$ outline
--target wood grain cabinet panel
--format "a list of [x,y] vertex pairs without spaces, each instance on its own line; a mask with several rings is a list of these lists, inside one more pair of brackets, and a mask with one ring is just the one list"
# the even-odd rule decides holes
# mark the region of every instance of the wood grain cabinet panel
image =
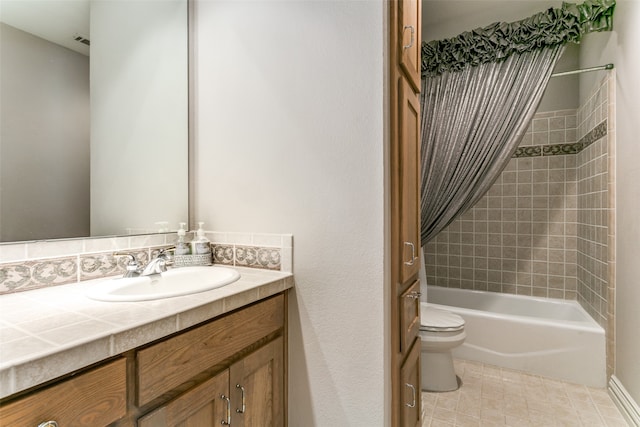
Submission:
[[242,359],[230,367],[230,391],[232,398],[232,426],[237,427],[282,427],[284,423],[284,395],[283,338],[278,338]]
[[415,281],[400,297],[399,306],[400,304],[401,351],[406,352],[419,334],[420,320],[420,281]]
[[401,414],[401,426],[414,427],[421,427],[421,398],[420,375],[420,360],[421,342],[418,337],[415,341],[401,369]]
[[229,374],[227,369],[221,373],[143,417],[138,422],[138,427],[171,427],[175,426],[188,427],[210,426],[219,425],[226,420],[230,413],[227,400],[229,396]]
[[401,244],[401,283],[406,283],[413,277],[418,274],[419,268],[420,238],[420,217],[419,213],[420,193],[420,157],[419,153],[420,113],[419,97],[408,84],[406,78],[399,78],[399,125],[400,141],[398,147],[400,151],[399,156],[402,173],[400,177],[400,200],[401,216],[400,220]]
[[4,405],[0,406],[0,426],[23,427],[35,427],[47,421],[56,421],[60,427],[73,427],[78,426],[95,427],[106,426],[124,417],[127,411],[126,390],[126,361],[122,358],[105,365],[62,381],[56,384],[33,393]]
[[400,21],[398,27],[400,33],[398,37],[400,44],[398,50],[400,53],[400,65],[412,87],[418,93],[421,88],[421,42],[422,38],[421,31],[421,26],[419,22],[421,18],[421,0],[399,0],[399,17]]
[[[389,50],[390,54],[389,69],[390,167],[391,209],[391,305],[390,309],[391,345],[391,425],[395,427],[418,426],[421,414],[419,398],[416,407],[406,407],[407,392],[411,390],[405,377],[416,375],[408,366],[419,368],[408,361],[415,359],[414,349],[419,329],[419,300],[412,297],[411,292],[419,286],[417,281],[419,269],[420,243],[420,129],[421,113],[419,98],[421,87],[421,40],[421,0],[393,0],[389,3]],[[410,386],[420,390],[419,376]]]
[[284,403],[283,338],[279,337],[241,359],[219,374],[139,419],[138,427],[195,427],[219,425],[230,425],[236,427],[284,427]]
[[225,316],[210,323],[181,334],[139,351],[137,355],[138,371],[138,405],[142,406],[182,384],[201,372],[213,366],[272,333],[284,327],[284,295],[279,295]]

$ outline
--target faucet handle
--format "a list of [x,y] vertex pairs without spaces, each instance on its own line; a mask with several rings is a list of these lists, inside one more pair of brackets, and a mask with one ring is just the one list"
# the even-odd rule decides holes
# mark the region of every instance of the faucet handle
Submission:
[[174,252],[176,248],[175,246],[169,246],[171,247],[167,247],[159,249],[158,254],[157,252],[156,258],[160,258],[163,259],[169,263],[173,263],[173,255],[167,252]]
[[126,272],[123,277],[127,278],[130,277],[135,277],[139,275],[141,266],[136,258],[132,253],[122,252],[113,252],[113,256],[117,258],[122,257],[127,257],[128,261],[126,265]]

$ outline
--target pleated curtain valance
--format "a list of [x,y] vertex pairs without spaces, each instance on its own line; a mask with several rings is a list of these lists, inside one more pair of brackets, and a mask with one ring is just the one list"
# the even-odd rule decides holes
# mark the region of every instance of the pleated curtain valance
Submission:
[[579,42],[584,34],[596,31],[610,31],[613,26],[613,16],[616,0],[588,0],[581,4],[565,3],[559,8],[552,8],[522,20],[510,23],[498,22],[485,27],[463,33],[453,38],[422,43],[422,77],[438,75],[446,71],[459,71],[469,66],[502,61],[514,54],[557,45],[563,45],[569,42]]

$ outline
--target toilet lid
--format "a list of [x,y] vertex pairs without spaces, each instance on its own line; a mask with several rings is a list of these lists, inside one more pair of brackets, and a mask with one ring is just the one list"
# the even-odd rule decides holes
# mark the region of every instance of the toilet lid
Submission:
[[464,319],[458,315],[447,311],[423,305],[421,307],[421,323],[420,330],[427,331],[455,331],[463,329],[465,324]]

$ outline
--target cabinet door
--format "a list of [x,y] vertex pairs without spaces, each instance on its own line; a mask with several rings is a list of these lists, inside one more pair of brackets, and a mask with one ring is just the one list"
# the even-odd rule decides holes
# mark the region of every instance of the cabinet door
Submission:
[[232,400],[232,426],[237,427],[282,427],[284,423],[284,405],[283,338],[278,338],[250,354],[230,367],[230,385]]
[[16,427],[37,426],[48,421],[55,421],[61,426],[105,426],[110,424],[126,415],[126,361],[122,358],[89,371],[72,377],[50,387],[35,392],[5,405],[0,406],[0,425]]
[[404,427],[419,427],[421,424],[421,399],[420,376],[420,359],[421,343],[420,339],[416,339],[406,359],[401,368],[400,378],[401,382],[401,421],[400,425]]
[[401,0],[399,3],[399,12],[398,16],[400,21],[398,27],[399,34],[398,39],[400,44],[397,49],[400,54],[400,65],[407,77],[411,85],[416,92],[420,92],[421,80],[421,27],[418,22],[421,17],[421,0]]
[[193,427],[223,425],[230,422],[231,412],[231,406],[229,392],[229,371],[225,370],[221,373],[187,392],[138,420],[138,427]]
[[399,258],[402,263],[401,268],[401,283],[407,283],[412,277],[418,273],[419,265],[420,241],[419,232],[420,228],[419,213],[420,163],[419,146],[420,124],[420,108],[418,96],[409,85],[406,79],[400,77],[399,82],[399,135],[400,185],[400,204],[401,212],[400,223],[401,241],[400,247],[401,253]]
[[401,352],[406,352],[419,334],[420,320],[420,281],[415,281],[406,291],[401,294],[399,303],[400,309],[400,336]]

